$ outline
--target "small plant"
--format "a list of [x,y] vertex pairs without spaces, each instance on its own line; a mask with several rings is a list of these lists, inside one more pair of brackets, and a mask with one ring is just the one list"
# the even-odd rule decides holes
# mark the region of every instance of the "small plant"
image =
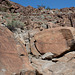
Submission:
[[6,0],[6,4],[9,6],[12,6],[12,4],[7,1]]
[[13,25],[13,21],[7,21],[7,28],[11,30],[11,31],[15,30],[15,26]]
[[52,8],[48,7],[45,9],[49,10]]
[[0,6],[0,11],[5,12],[7,11],[7,8],[1,7]]
[[19,28],[23,29],[24,25],[25,27],[24,23],[18,20],[14,21],[16,20],[11,20],[13,21],[7,21],[7,27],[12,31],[16,30],[15,29],[15,28]]
[[47,6],[43,5],[37,5],[38,8],[42,7],[45,8]]

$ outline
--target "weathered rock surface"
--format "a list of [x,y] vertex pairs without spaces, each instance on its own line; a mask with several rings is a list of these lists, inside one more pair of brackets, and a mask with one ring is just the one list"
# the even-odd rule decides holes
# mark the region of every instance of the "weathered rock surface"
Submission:
[[57,58],[52,59],[52,61],[56,61],[63,62],[70,62],[70,61],[74,63],[75,61],[75,51],[71,52],[70,52],[64,55],[63,57]]
[[62,74],[67,75],[74,75],[75,73],[75,51],[71,52],[70,52],[64,55],[63,57],[59,58],[57,63],[51,66],[50,66],[49,70],[53,72],[54,75],[64,75]]
[[[0,0],[0,36],[0,75],[35,75],[75,75],[75,28],[75,7],[66,8],[60,9],[48,9],[48,10],[42,7],[36,9],[30,6],[25,7],[18,4],[10,1],[11,0]],[[13,34],[7,28],[1,26],[7,26],[13,33],[14,31],[14,37]],[[37,73],[35,74],[35,72],[34,67],[37,71]],[[30,60],[31,64],[29,62]],[[31,65],[32,63],[33,67]],[[28,58],[29,56],[29,60]],[[12,26],[9,26],[10,25]]]
[[33,58],[32,59],[32,64],[34,67],[35,69],[36,67],[37,71],[41,74],[39,75],[75,75],[75,52],[73,51],[74,52],[70,52],[64,55],[64,56],[56,59],[59,61],[55,62],[51,61],[53,60],[44,60]]
[[50,69],[47,69],[52,72],[53,75],[64,75],[62,74],[67,75],[75,75],[75,70],[74,66],[75,68],[75,63],[70,63],[72,62],[66,63],[60,62],[62,63],[57,63],[54,65],[50,66]]
[[[59,28],[54,28],[45,30],[40,32],[35,35],[34,36],[34,40],[36,41],[32,41],[35,43],[35,46],[38,52],[42,54],[49,52],[53,53],[55,56],[58,56],[64,53],[65,52],[70,50],[75,43],[75,29],[71,27],[57,27]],[[31,47],[32,49],[32,46]]]
[[46,53],[40,57],[43,59],[52,59],[53,57],[55,55],[50,52]]
[[2,27],[0,25],[0,75],[12,75],[10,74],[14,75],[12,74],[16,75],[16,74],[20,75],[21,72],[24,71],[24,74],[21,75],[30,75],[28,74],[32,75],[36,75],[34,73],[34,69],[32,67],[29,62],[28,55],[25,47],[21,41],[20,42],[18,38],[17,41],[14,37],[12,32],[7,29],[8,28]]
[[[47,75],[48,73],[48,71],[45,69],[48,69],[48,67],[56,63],[53,62],[51,61],[44,60],[33,58],[32,59],[32,63],[33,67],[37,69],[38,72],[42,75]],[[51,73],[49,73],[49,74],[50,74]]]

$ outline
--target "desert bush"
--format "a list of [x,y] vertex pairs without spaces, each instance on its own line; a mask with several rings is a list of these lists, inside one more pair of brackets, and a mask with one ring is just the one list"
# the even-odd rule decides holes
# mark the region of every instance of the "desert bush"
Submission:
[[21,15],[19,13],[15,14],[13,13],[9,13],[11,14],[4,12],[0,12],[1,15],[3,15],[3,23],[5,20],[6,25],[4,26],[8,27],[11,31],[13,31],[17,28],[18,28],[24,29],[25,23],[24,25],[24,21],[23,23],[19,17],[18,19],[18,15]]
[[45,18],[44,15],[41,15],[41,19],[44,19]]
[[2,7],[1,6],[0,11],[5,12],[7,11],[7,8]]
[[52,8],[48,7],[45,9],[49,10]]
[[7,27],[12,31],[16,30],[15,29],[15,28],[19,28],[23,29],[24,25],[25,27],[24,23],[18,20],[14,21],[16,20],[11,20],[13,21],[7,21]]
[[6,1],[6,4],[9,6],[13,5],[9,2],[7,1]]
[[45,8],[47,6],[43,5],[37,5],[38,8],[42,7]]

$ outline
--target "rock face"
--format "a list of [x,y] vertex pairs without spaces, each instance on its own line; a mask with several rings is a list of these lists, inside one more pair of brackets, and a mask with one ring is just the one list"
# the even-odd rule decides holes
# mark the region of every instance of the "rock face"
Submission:
[[75,73],[75,67],[74,69],[75,65],[75,57],[74,59],[75,55],[75,52],[70,52],[66,54],[65,54],[63,57],[59,58],[57,63],[49,67],[49,71],[52,71],[52,74],[55,75],[64,75],[62,74],[67,75],[74,75]]
[[8,28],[2,27],[0,25],[0,75],[12,75],[10,74],[15,75],[17,74],[20,75],[20,73],[24,73],[21,75],[30,75],[28,74],[32,75],[36,75],[34,73],[34,69],[32,67],[29,62],[28,55],[26,51],[25,46],[21,43],[23,42],[20,42],[18,38],[17,41],[14,37],[12,32],[7,29]]
[[[31,50],[33,54],[33,55],[38,56],[39,56],[39,58],[33,57],[31,59],[32,64],[34,68],[38,71],[39,74],[36,75],[75,75],[75,29],[72,27],[56,27],[58,28],[54,28],[43,30],[45,31],[40,31],[40,32],[35,34],[33,38],[31,40],[32,44],[33,43],[35,44],[31,45],[31,49],[32,47],[33,49],[32,48]],[[39,55],[38,53],[40,53],[40,57]],[[35,49],[33,48],[34,45]]]
[[[38,33],[34,35],[34,41],[33,41],[35,44],[36,49],[39,53],[43,54],[49,52],[53,53],[55,56],[58,56],[67,51],[71,49],[71,48],[74,44],[75,43],[74,40],[75,33],[75,29],[71,27],[57,27],[59,28],[54,28],[45,30]],[[32,49],[32,46],[31,47]],[[35,50],[34,51],[35,53]]]
[[75,52],[73,51],[74,52],[70,52],[66,54],[62,57],[60,58],[55,59],[59,61],[55,62],[51,61],[53,60],[47,60],[49,61],[45,60],[37,59],[33,58],[32,61],[32,65],[35,66],[33,67],[37,69],[37,70],[40,74],[41,75],[75,75]]
[[[46,9],[42,7],[36,9],[30,6],[25,7],[13,2],[9,0],[0,0],[0,75],[75,75],[75,7],[59,9]],[[10,29],[11,31],[7,30]],[[14,32],[14,36],[13,34]]]

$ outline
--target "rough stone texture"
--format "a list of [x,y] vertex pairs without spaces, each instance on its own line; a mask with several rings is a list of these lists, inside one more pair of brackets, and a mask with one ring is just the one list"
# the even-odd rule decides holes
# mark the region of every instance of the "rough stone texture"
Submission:
[[28,34],[29,34],[29,38],[31,38],[36,34],[40,32],[40,30],[38,29],[32,29],[34,30],[30,30]]
[[52,59],[53,57],[55,55],[50,52],[46,53],[40,57],[43,59]]
[[74,43],[75,33],[75,29],[71,27],[57,27],[59,28],[54,28],[42,31],[43,32],[38,33],[34,36],[35,42],[35,46],[38,51],[42,54],[49,52],[50,52],[56,55],[56,56],[60,55],[65,52],[71,49],[71,47]]
[[[29,72],[28,73],[34,70],[30,64],[29,62],[28,55],[26,51],[25,47],[22,43],[21,40],[20,42],[18,38],[18,41],[14,38],[13,33],[7,29],[8,28],[2,27],[0,25],[0,75],[11,75],[13,73],[20,73],[23,69],[26,74],[28,70]],[[29,75],[33,75],[35,74],[31,74]],[[28,75],[27,73],[26,75]]]
[[70,52],[64,55],[63,57],[52,59],[54,61],[65,62],[69,62],[70,61],[74,63],[75,61],[75,51],[71,52]]
[[[0,0],[0,25],[3,26],[7,26],[8,25],[8,21],[15,21],[19,23],[20,21],[21,26],[24,25],[23,29],[22,27],[21,29],[20,26],[17,27],[12,30],[14,32],[14,36],[13,35],[10,31],[5,28],[1,27],[0,28],[0,75],[9,75],[12,73],[13,73],[12,75],[16,75],[17,72],[17,75],[35,75],[33,70],[34,70],[30,65],[29,61],[30,59],[30,61],[35,69],[37,70],[37,74],[36,75],[70,75],[75,75],[75,38],[75,29],[70,27],[75,27],[75,7],[59,9],[52,9],[48,10],[41,7],[37,9],[34,8],[30,6],[25,7],[18,4],[10,1],[8,0]],[[49,52],[52,52],[53,55],[49,54]],[[28,56],[29,56],[29,60],[28,61]],[[64,28],[59,28],[62,27]],[[40,30],[41,32],[38,31]],[[57,58],[55,57],[58,56]],[[13,37],[15,36],[15,38]],[[28,54],[26,53],[28,52]],[[27,49],[27,52],[26,51]],[[70,52],[71,51],[73,52]]]
[[48,67],[55,64],[54,62],[50,61],[44,60],[33,58],[32,59],[32,64],[34,68],[36,68],[38,72],[42,75],[47,75],[51,73],[49,72],[48,71]]
[[55,62],[51,61],[53,60],[44,60],[33,58],[32,59],[32,64],[34,67],[35,68],[36,68],[38,72],[42,75],[75,75],[75,51],[71,52],[70,52],[64,55],[64,56],[56,59],[59,61]]
[[75,75],[75,70],[74,66],[75,68],[75,63],[67,62],[69,63],[60,62],[62,63],[57,63],[51,66],[50,65],[50,69],[47,69],[52,72],[53,75],[64,75],[62,74],[67,75]]

